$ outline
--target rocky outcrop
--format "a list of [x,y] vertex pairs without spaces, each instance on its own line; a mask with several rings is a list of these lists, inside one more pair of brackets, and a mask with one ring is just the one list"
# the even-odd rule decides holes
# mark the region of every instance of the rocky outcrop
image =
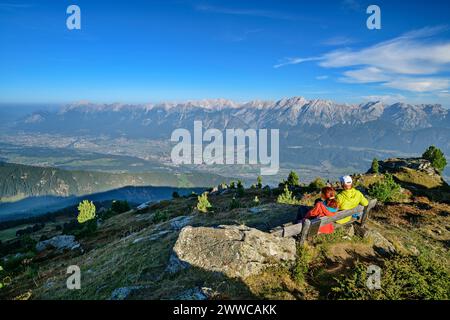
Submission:
[[170,225],[171,229],[176,231],[180,230],[190,224],[193,218],[192,216],[180,216],[170,220]]
[[182,229],[175,245],[166,270],[171,273],[193,266],[209,271],[222,273],[232,278],[243,278],[260,273],[265,268],[283,262],[294,262],[296,255],[296,245],[294,239],[283,238],[279,238],[264,232],[244,226],[220,226],[216,228],[200,227],[195,228],[189,226]]
[[432,166],[431,162],[425,159],[421,158],[393,158],[383,161],[379,161],[379,169],[381,173],[395,173],[401,171],[405,168],[411,169],[424,172],[432,176],[439,176],[439,172]]
[[366,229],[368,228],[357,226],[359,225],[353,225],[353,232],[359,236],[365,239],[369,239],[373,243],[373,247],[375,251],[381,255],[388,256],[396,253],[397,251],[393,244],[387,239],[379,232],[375,230],[371,229]]
[[75,236],[69,235],[60,235],[44,241],[37,243],[36,249],[39,253],[48,249],[55,250],[59,252],[63,252],[67,250],[71,251],[78,250],[82,251],[81,245],[75,240]]

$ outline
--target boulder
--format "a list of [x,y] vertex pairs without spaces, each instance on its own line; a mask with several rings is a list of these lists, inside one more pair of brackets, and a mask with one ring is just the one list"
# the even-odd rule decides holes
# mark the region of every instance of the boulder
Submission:
[[295,240],[290,238],[280,238],[258,230],[244,226],[220,226],[216,228],[204,227],[193,227],[189,226],[182,229],[175,245],[166,270],[173,273],[191,266],[197,267],[209,271],[222,273],[231,278],[243,278],[260,273],[264,268],[285,262],[289,263],[294,261],[296,257],[296,247]]
[[36,248],[37,251],[40,252],[44,251],[48,249],[54,249],[58,251],[62,252],[66,250],[72,251],[75,250],[82,250],[80,244],[75,240],[75,236],[69,235],[59,235],[61,236],[56,236],[48,240],[39,242],[37,243]]

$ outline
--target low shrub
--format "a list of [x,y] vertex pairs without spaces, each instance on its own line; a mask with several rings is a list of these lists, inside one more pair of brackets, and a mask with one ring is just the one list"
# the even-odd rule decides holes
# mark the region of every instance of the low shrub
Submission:
[[92,201],[84,200],[78,205],[78,209],[79,213],[77,219],[80,224],[82,224],[90,220],[91,220],[95,219],[96,215],[96,208]]
[[237,200],[234,196],[230,204],[230,210],[241,208],[241,204],[239,200]]
[[200,196],[198,196],[198,202],[196,207],[198,211],[203,213],[207,213],[212,206],[209,201],[207,195],[207,193],[204,193]]
[[238,180],[237,187],[237,193],[238,197],[243,197],[245,194],[245,190],[243,185],[241,181],[242,180]]
[[383,180],[379,181],[375,183],[370,187],[368,192],[370,196],[382,202],[387,202],[396,201],[400,200],[401,196],[401,186],[395,182],[392,175],[386,174]]
[[425,256],[404,256],[398,255],[389,260],[385,260],[384,264],[381,268],[381,289],[377,290],[370,290],[366,283],[368,278],[367,269],[367,265],[360,262],[356,264],[354,272],[352,274],[338,278],[336,286],[332,288],[333,295],[335,299],[370,300],[448,300],[450,297],[450,275],[444,264]]
[[299,201],[293,195],[292,191],[290,191],[287,185],[285,185],[283,193],[279,195],[277,199],[277,203],[284,204],[294,205],[298,205],[299,203]]
[[126,201],[113,201],[111,206],[111,210],[116,213],[118,214],[130,211],[131,208],[130,207],[129,203]]
[[167,212],[163,211],[157,211],[153,216],[152,220],[154,224],[155,223],[159,223],[162,222],[167,221],[169,217],[168,216]]
[[311,263],[313,259],[313,254],[311,250],[306,246],[298,246],[297,251],[297,258],[294,267],[292,271],[292,276],[295,281],[300,284],[305,282],[308,271]]
[[310,183],[309,188],[315,190],[320,190],[326,186],[326,182],[322,179],[319,177]]

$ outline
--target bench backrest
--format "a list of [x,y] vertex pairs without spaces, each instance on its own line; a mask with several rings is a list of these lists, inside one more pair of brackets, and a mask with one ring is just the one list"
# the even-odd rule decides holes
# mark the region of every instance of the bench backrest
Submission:
[[[317,235],[320,227],[332,223],[339,228],[343,224],[336,224],[335,222],[352,216],[355,214],[361,214],[361,218],[358,220],[362,227],[366,223],[370,210],[376,205],[377,201],[376,199],[369,201],[369,205],[367,207],[359,206],[355,208],[350,210],[340,211],[334,216],[330,217],[324,217],[311,220],[306,219],[303,223],[286,225],[279,228],[275,229],[272,233],[278,236],[285,237],[292,237],[300,234],[300,242],[303,243],[307,238],[311,238]],[[356,221],[352,219],[346,224],[354,223]]]

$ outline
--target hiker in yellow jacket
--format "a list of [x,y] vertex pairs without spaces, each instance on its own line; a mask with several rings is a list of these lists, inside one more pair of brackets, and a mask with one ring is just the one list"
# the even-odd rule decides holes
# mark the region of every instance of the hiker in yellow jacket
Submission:
[[[362,193],[353,187],[353,179],[349,176],[345,176],[340,178],[341,185],[344,190],[338,194],[336,198],[339,205],[339,210],[350,210],[355,208],[360,205],[364,206],[368,206],[369,203]],[[344,224],[350,222],[352,217],[351,216],[338,221],[336,222],[340,224]]]

